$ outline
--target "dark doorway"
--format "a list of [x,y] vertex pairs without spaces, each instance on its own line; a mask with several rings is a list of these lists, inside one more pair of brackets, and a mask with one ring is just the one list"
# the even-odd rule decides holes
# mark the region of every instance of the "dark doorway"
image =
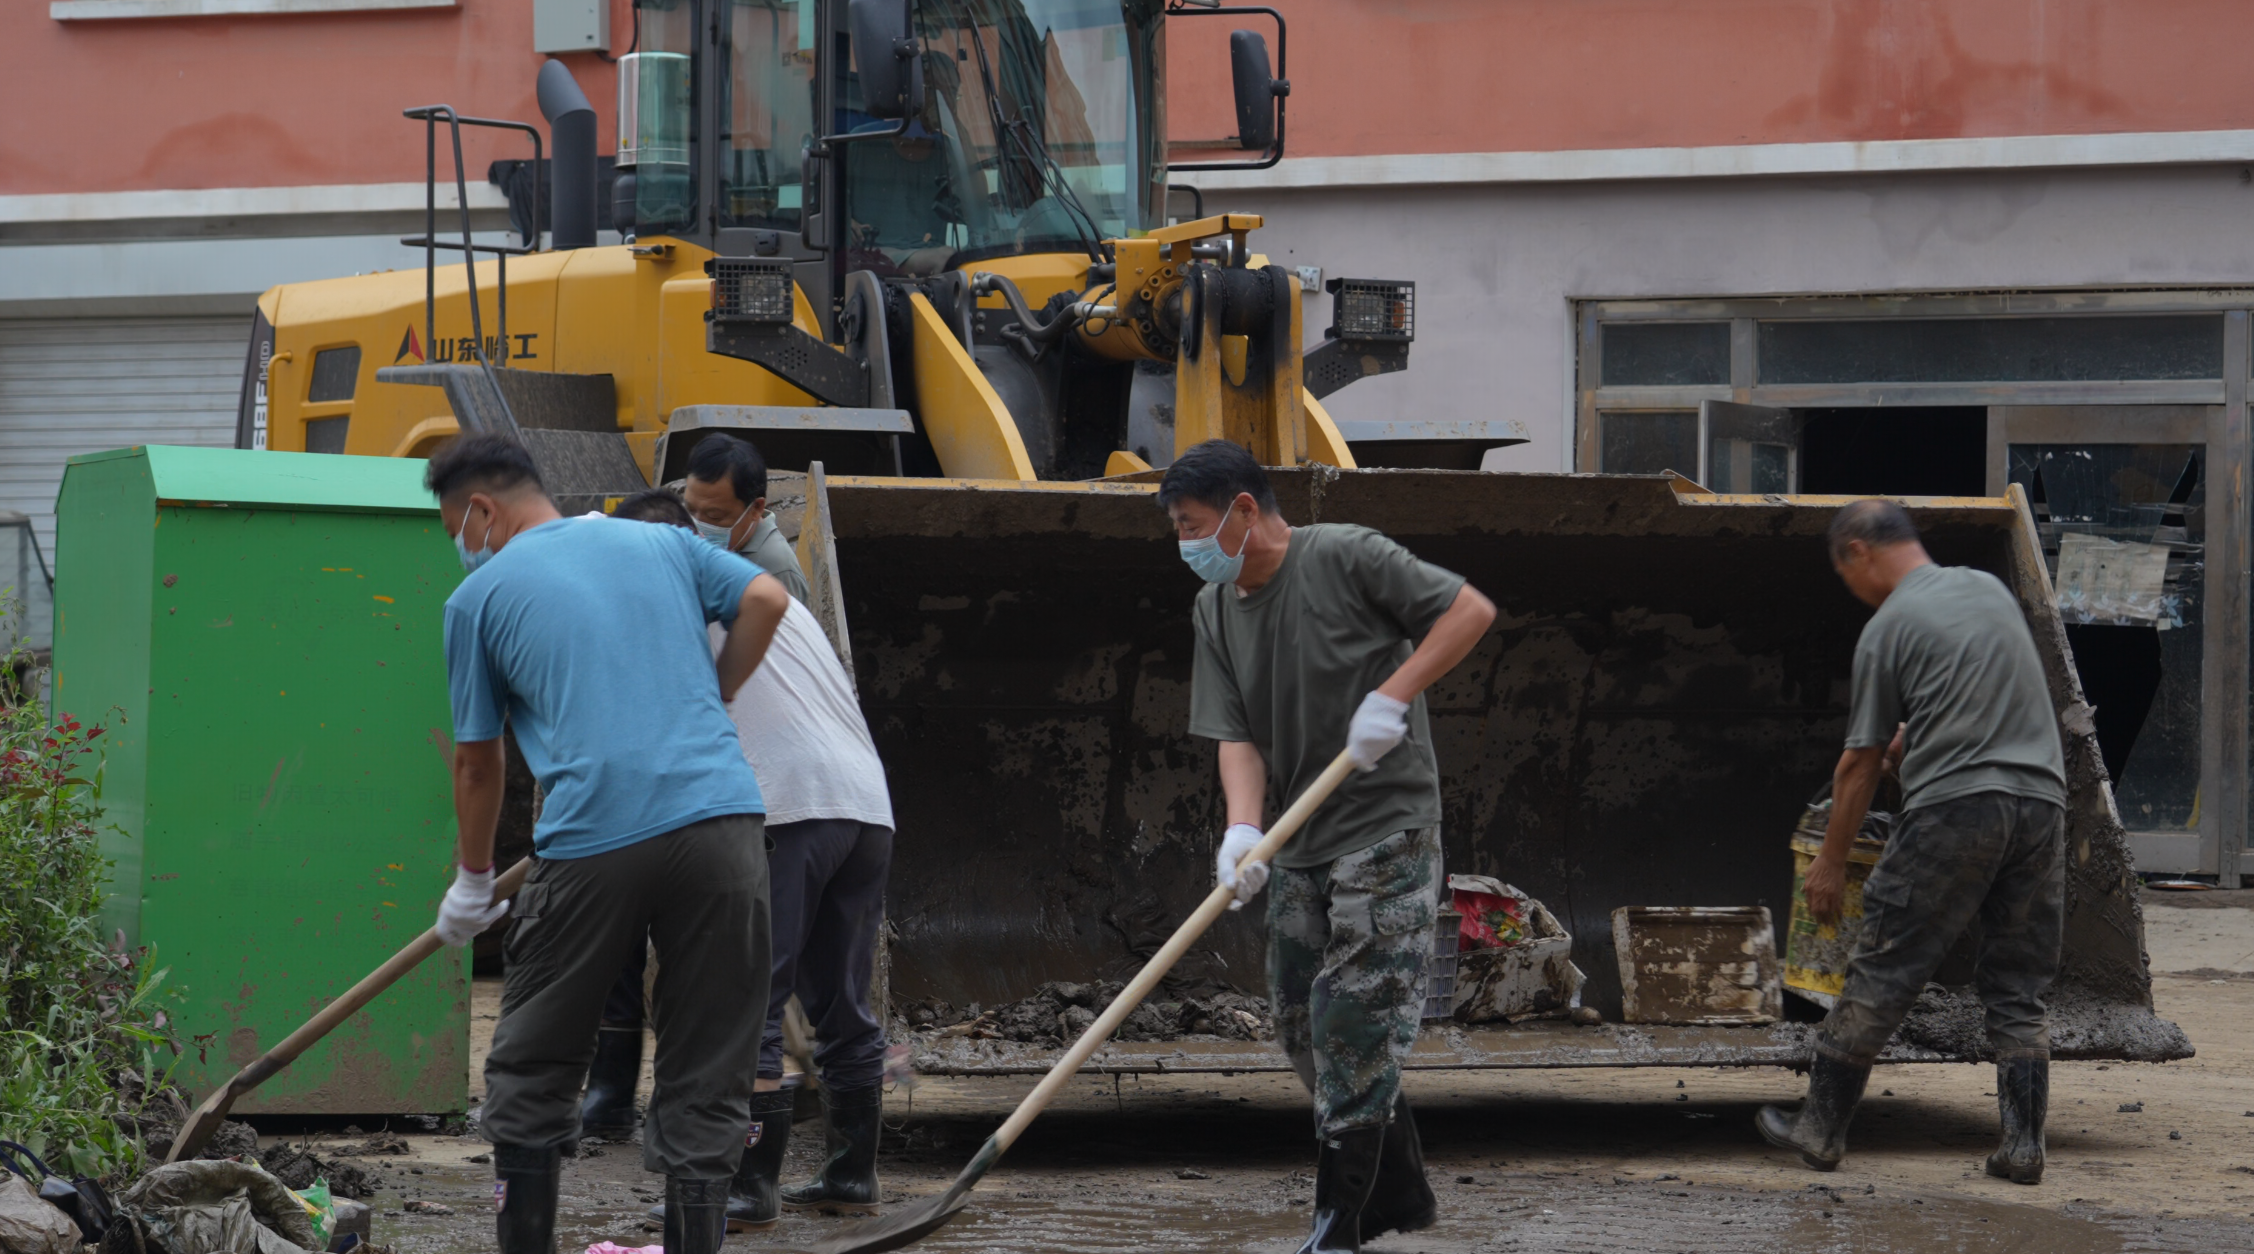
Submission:
[[1954,407],[1820,408],[1797,410],[1803,420],[1799,491],[1810,494],[1873,495],[1985,495],[1987,414],[1985,406]]

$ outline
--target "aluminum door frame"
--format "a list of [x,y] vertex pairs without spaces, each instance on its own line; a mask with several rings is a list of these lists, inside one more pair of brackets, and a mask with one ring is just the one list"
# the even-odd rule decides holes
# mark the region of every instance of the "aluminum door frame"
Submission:
[[2008,450],[2011,444],[2195,444],[2204,447],[2208,514],[2203,559],[2207,613],[2202,624],[2202,702],[2200,728],[2200,827],[2194,836],[2130,831],[2129,838],[2139,869],[2215,876],[2224,887],[2238,887],[2244,870],[2247,827],[2248,630],[2247,525],[2244,479],[2246,465],[2245,314],[2230,319],[2233,395],[2222,405],[2101,405],[1991,406],[1988,412],[1986,478],[1989,495],[2003,496],[2008,478]]

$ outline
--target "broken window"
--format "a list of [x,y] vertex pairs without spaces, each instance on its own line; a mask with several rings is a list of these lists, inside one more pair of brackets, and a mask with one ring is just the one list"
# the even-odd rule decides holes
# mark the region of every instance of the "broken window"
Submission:
[[2197,830],[2201,807],[2200,738],[2205,571],[2204,447],[2194,444],[2013,444],[2009,451],[2009,475],[2028,492],[2086,700],[2096,711],[2097,734],[2123,820],[2134,831]]

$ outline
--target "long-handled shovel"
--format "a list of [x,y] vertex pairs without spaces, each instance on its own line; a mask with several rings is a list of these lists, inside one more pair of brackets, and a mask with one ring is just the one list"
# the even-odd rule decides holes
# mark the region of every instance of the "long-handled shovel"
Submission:
[[[427,930],[287,1037],[238,1072],[227,1084],[212,1093],[195,1109],[176,1136],[165,1158],[166,1164],[195,1156],[221,1127],[235,1101],[293,1062],[296,1058],[397,981],[444,946],[434,929]],[[497,902],[515,896],[530,870],[534,859],[525,858],[506,870],[494,881],[493,900]]]
[[[968,1194],[1068,1081],[1109,1038],[1191,946],[1221,916],[1233,898],[1233,891],[1217,886],[994,1133],[945,1191],[889,1216],[859,1224],[826,1241],[805,1248],[804,1254],[878,1254],[907,1246],[947,1223],[967,1204]],[[1353,768],[1350,758],[1343,751],[1287,810],[1243,862],[1267,862],[1289,840]]]

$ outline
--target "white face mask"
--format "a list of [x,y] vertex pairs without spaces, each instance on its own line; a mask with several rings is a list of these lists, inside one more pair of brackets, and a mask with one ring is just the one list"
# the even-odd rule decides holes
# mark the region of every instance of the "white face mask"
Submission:
[[748,504],[733,523],[725,525],[714,524],[698,519],[692,520],[699,535],[712,544],[725,550],[731,549],[730,538],[735,527],[751,509]]

